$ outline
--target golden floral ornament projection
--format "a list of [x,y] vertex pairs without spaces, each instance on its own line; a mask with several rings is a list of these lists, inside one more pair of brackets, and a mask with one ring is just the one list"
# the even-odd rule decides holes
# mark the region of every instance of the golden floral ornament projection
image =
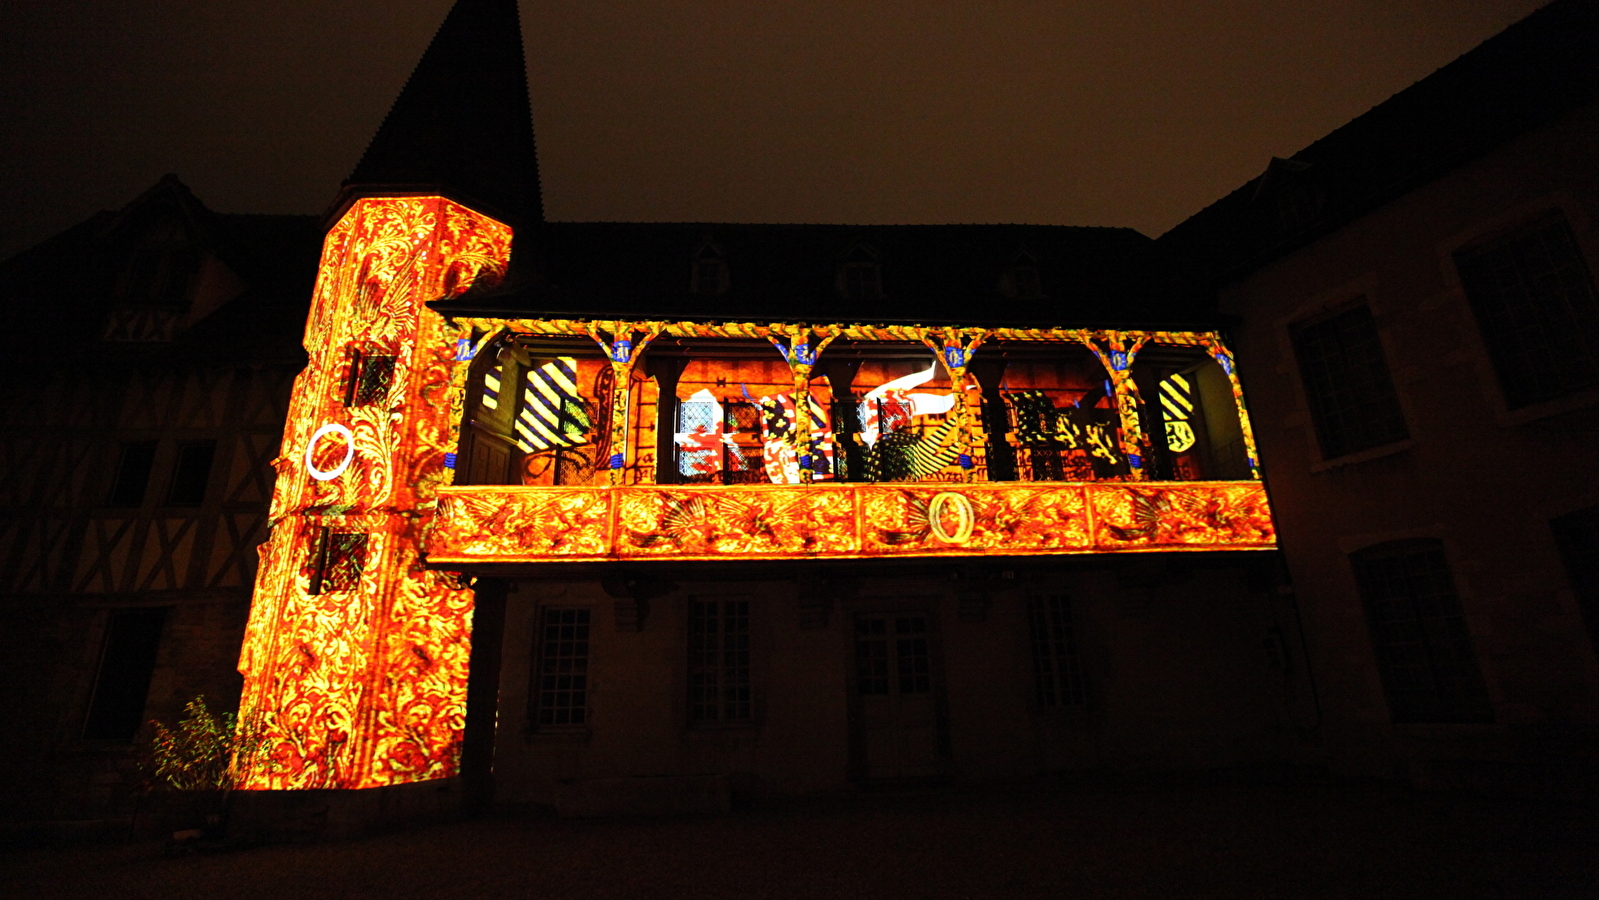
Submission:
[[1275,535],[1262,483],[1246,482],[1007,484],[836,484],[740,486],[639,486],[560,489],[498,486],[444,488],[427,548],[429,561],[438,565],[491,563],[663,559],[847,558],[958,555],[1018,555],[1158,551],[1273,549]]
[[274,489],[271,536],[264,546],[239,670],[246,676],[241,720],[266,735],[263,749],[239,776],[242,788],[359,788],[446,777],[456,772],[464,718],[472,597],[453,575],[423,569],[419,549],[440,488],[450,480],[445,456],[454,452],[459,424],[457,333],[424,304],[501,274],[508,260],[511,229],[442,197],[359,199],[327,234],[305,337],[309,363],[295,383]]
[[[272,513],[239,668],[246,675],[241,725],[265,736],[263,751],[239,775],[243,788],[365,788],[455,775],[464,725],[473,596],[453,571],[476,565],[609,561],[993,556],[1272,549],[1274,532],[1232,356],[1211,333],[1033,328],[960,328],[902,325],[464,318],[448,323],[425,304],[504,273],[511,229],[441,197],[359,199],[328,234],[306,333],[309,363],[296,382],[280,457]],[[1044,358],[1071,351],[1105,374],[1083,441],[1128,464],[1095,480],[989,480],[988,451],[1010,431],[984,403],[982,354],[1016,343],[1041,345]],[[536,411],[553,420],[557,459],[581,436],[587,461],[570,482],[549,466],[539,484],[456,483],[463,425],[482,400],[468,395],[498,342],[559,337],[558,374]],[[1176,346],[1199,363],[1216,360],[1236,398],[1239,442],[1255,480],[1152,482],[1133,361],[1153,345]],[[658,421],[666,395],[647,355],[726,338],[771,349],[771,374],[759,399],[743,387],[738,410],[692,392],[677,399],[716,413],[702,432]],[[676,440],[698,453],[730,446],[729,430],[751,436],[735,471],[777,483],[655,483]],[[882,383],[862,394],[834,381],[827,353],[884,341],[936,357],[909,375],[877,366]],[[848,408],[858,409],[866,462],[847,472],[840,445]],[[496,404],[526,403],[526,372],[518,387],[495,378]],[[1054,441],[1063,430],[1038,427],[1017,441]],[[913,394],[941,371],[948,384]],[[704,467],[718,478],[735,469],[720,463]]]

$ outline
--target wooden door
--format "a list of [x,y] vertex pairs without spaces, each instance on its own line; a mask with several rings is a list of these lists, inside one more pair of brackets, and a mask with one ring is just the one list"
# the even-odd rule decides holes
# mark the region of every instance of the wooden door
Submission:
[[858,730],[856,770],[867,779],[926,777],[944,773],[936,695],[938,684],[927,614],[921,612],[859,613],[855,620],[855,686]]

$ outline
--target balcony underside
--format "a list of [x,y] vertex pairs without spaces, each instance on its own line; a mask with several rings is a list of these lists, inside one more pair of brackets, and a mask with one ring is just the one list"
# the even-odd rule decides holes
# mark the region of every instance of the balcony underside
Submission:
[[1083,483],[878,483],[819,485],[550,487],[470,486],[443,488],[426,552],[429,565],[664,560],[875,559],[962,556],[1007,556],[1275,549],[1275,536],[1263,484],[1255,481],[1233,482]]

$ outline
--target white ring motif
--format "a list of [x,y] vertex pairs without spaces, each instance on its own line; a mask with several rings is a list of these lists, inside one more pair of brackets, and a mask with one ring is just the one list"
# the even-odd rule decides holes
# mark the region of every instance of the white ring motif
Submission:
[[[331,480],[342,475],[351,464],[354,456],[354,436],[350,429],[340,424],[331,423],[321,426],[311,437],[305,455],[305,465],[310,475],[315,479],[321,481]],[[346,452],[342,461],[330,470],[323,470],[317,467],[314,461],[314,454],[321,439],[331,433],[343,434],[347,444]]]
[[[975,524],[975,511],[969,499],[961,494],[950,492],[940,492],[933,497],[928,508],[929,523],[934,534],[941,541],[952,544],[965,544],[970,540]],[[947,507],[954,513],[955,529],[951,532],[945,529],[942,518]]]

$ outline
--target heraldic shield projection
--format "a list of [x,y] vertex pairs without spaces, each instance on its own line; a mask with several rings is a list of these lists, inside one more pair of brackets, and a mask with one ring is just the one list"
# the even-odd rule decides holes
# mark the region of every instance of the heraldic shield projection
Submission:
[[1217,333],[830,323],[445,317],[427,306],[501,277],[508,263],[511,229],[442,197],[358,199],[328,235],[305,338],[311,361],[296,383],[240,669],[246,677],[241,722],[252,750],[240,761],[241,786],[256,789],[366,788],[456,775],[463,736],[473,597],[459,573],[478,565],[556,565],[573,562],[981,557],[1273,549],[1275,536],[1233,357]]

